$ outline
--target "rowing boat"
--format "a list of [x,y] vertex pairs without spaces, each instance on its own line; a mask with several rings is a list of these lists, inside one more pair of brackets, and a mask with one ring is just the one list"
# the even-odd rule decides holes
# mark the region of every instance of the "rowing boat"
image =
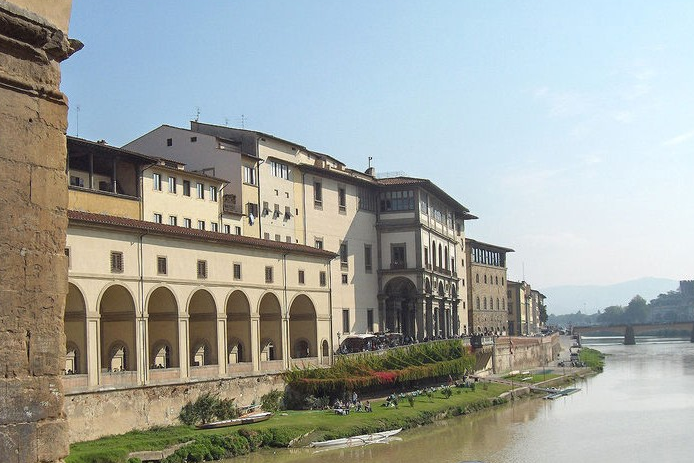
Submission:
[[272,416],[272,412],[252,412],[233,419],[219,421],[202,424],[195,426],[199,429],[210,429],[227,427],[231,426],[246,425],[268,420]]
[[367,445],[374,443],[384,443],[391,437],[399,433],[403,429],[398,427],[398,429],[350,437],[317,442],[313,442],[308,446],[315,448],[344,447]]
[[576,393],[581,389],[577,388],[568,388],[566,389],[560,390],[550,394],[544,397],[546,399],[554,400],[560,397],[567,396]]

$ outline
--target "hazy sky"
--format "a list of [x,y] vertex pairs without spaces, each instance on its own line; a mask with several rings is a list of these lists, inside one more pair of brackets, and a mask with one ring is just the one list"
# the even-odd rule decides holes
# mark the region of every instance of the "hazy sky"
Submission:
[[201,1],[197,2],[74,0],[70,36],[85,42],[85,47],[63,64],[63,90],[70,99],[69,134],[92,140],[103,139],[117,147],[164,123],[187,128],[199,109],[200,122],[241,127],[266,132],[336,157],[353,169],[365,170],[370,155],[378,172],[399,172],[432,180],[480,217],[465,228],[468,237],[516,249],[509,257],[509,279],[525,279],[537,288],[567,284],[609,284],[645,276],[694,279],[694,194],[694,2],[685,0],[473,1],[316,0],[312,1]]

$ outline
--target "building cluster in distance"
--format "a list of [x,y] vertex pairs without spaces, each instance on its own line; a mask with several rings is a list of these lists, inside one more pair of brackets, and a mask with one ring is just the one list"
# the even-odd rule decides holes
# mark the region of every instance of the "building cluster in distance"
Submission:
[[65,314],[67,353],[64,383],[67,391],[161,383],[280,371],[296,365],[328,365],[341,340],[356,333],[397,332],[410,342],[475,335],[530,335],[540,332],[544,296],[524,282],[507,281],[506,255],[514,250],[465,238],[465,222],[476,218],[465,206],[427,179],[400,176],[380,179],[371,165],[364,173],[349,168],[335,158],[262,132],[192,122],[189,130],[163,125],[120,148],[68,136],[69,218],[66,253],[69,266],[69,283]]

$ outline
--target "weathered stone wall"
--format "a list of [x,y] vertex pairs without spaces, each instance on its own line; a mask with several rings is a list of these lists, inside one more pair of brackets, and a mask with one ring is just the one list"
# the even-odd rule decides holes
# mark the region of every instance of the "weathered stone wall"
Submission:
[[65,411],[69,423],[70,443],[94,439],[111,434],[120,434],[136,429],[142,430],[157,426],[179,425],[178,416],[181,409],[188,401],[193,401],[206,392],[219,394],[220,398],[234,398],[237,405],[242,406],[258,403],[263,395],[273,390],[284,390],[284,381],[280,375],[264,375],[232,379],[221,379],[172,385],[144,387],[129,389],[70,394],[65,396]]
[[522,370],[532,368],[536,368],[548,364],[556,358],[561,348],[558,334],[544,337],[501,337],[496,340],[493,362],[495,373],[501,373],[516,370]]
[[64,365],[63,307],[67,290],[67,269],[64,251],[66,228],[67,189],[65,176],[67,104],[60,90],[60,63],[74,50],[66,35],[67,22],[64,13],[70,9],[71,0],[42,2],[41,15],[60,10],[64,28],[60,28],[37,14],[23,9],[38,3],[0,1],[0,186],[0,327],[0,461],[13,463],[61,461],[68,454],[67,424],[62,410],[63,400],[59,376]]

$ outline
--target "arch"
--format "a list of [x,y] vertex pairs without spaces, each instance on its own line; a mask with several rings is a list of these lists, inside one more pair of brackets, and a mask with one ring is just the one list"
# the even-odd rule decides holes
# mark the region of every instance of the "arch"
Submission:
[[483,310],[487,310],[487,300],[486,296],[484,297],[483,298]]
[[292,358],[317,357],[317,322],[315,306],[308,296],[300,294],[291,302],[289,316],[289,330],[290,344],[292,347]]
[[476,300],[476,310],[480,310],[480,299],[477,295]]
[[322,354],[323,358],[328,358],[329,356],[329,344],[327,340],[325,338],[321,343]]
[[[72,371],[72,374],[87,373],[87,361],[86,354],[87,350],[86,327],[86,304],[84,296],[79,287],[71,282],[68,282],[68,292],[66,296],[64,318],[64,330],[66,338],[66,351],[67,355],[65,361],[65,373]],[[75,355],[70,356],[71,349]]]
[[442,253],[442,246],[439,242],[438,247],[438,265],[439,269],[443,268],[442,261],[443,260]]
[[448,247],[447,245],[444,249],[445,256],[444,260],[444,264],[447,271],[449,268],[449,252]]
[[100,324],[101,338],[101,366],[109,371],[136,371],[136,366],[135,358],[131,358],[131,354],[136,351],[135,330],[135,320],[136,314],[134,300],[129,290],[124,286],[117,284],[112,284],[102,294],[100,298],[99,309],[101,316]]
[[263,341],[261,344],[261,361],[266,360],[278,360],[283,358],[282,345],[281,322],[281,305],[276,295],[271,292],[266,292],[259,301],[260,333],[260,337]]
[[213,297],[206,289],[198,289],[193,294],[190,299],[187,312],[189,313],[189,341],[191,348],[190,365],[194,366],[213,365],[218,363],[217,352],[216,348],[212,348],[212,346],[217,346],[217,308]]
[[424,287],[425,285],[425,291],[427,294],[431,294],[432,290],[431,280],[429,278],[425,278]]
[[149,368],[175,368],[180,366],[178,316],[178,304],[174,293],[168,288],[163,285],[152,290],[147,299],[148,324],[149,352]]
[[445,293],[444,285],[442,281],[440,281],[438,287],[438,295],[442,297],[445,297],[446,294]]
[[252,361],[250,353],[251,337],[250,303],[245,293],[240,290],[236,290],[231,293],[227,299],[225,310],[227,321],[227,326],[226,341],[228,348],[227,363],[239,363]]
[[415,331],[415,306],[417,295],[417,289],[415,283],[408,278],[400,276],[387,281],[384,289],[385,299],[385,329],[394,332],[401,332],[404,336],[415,337],[417,333]]

